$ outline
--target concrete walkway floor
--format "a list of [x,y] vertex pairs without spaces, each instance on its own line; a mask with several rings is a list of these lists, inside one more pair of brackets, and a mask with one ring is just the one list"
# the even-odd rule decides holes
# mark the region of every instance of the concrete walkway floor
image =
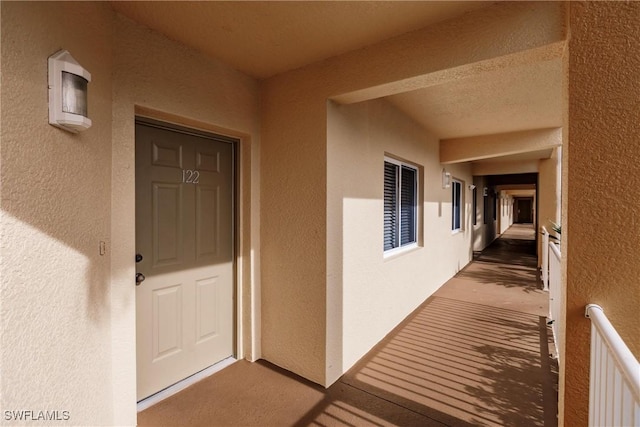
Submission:
[[546,324],[548,294],[542,291],[537,275],[533,226],[514,225],[471,263],[427,300],[335,384],[325,389],[264,361],[253,363],[240,361],[138,414],[139,426],[179,425],[184,426],[482,426],[557,426],[557,367],[551,351],[550,331]]

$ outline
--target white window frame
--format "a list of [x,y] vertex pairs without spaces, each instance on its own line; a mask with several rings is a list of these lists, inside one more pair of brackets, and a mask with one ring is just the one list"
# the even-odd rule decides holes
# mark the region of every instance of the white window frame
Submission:
[[477,226],[477,218],[478,214],[477,210],[478,206],[477,199],[478,196],[477,191],[477,187],[473,186],[472,193],[472,202],[473,222],[473,226]]
[[[452,234],[456,234],[464,230],[464,198],[462,192],[464,188],[464,183],[459,180],[454,178],[451,183],[452,195],[452,201],[451,205],[452,209],[452,225],[451,223]],[[458,217],[459,227],[455,228],[456,203],[455,192],[456,186],[459,186],[459,202]]]
[[[383,240],[383,248],[384,258],[390,257],[409,250],[419,247],[420,225],[419,217],[420,213],[420,169],[417,165],[403,161],[390,157],[384,156],[384,162],[394,164],[398,166],[400,171],[405,167],[411,169],[415,172],[414,217],[414,224],[415,236],[414,241],[408,243],[402,244],[398,241],[398,246],[388,249],[384,249],[384,237]],[[401,179],[401,171],[396,183],[397,216],[398,222],[396,234],[400,236],[402,231],[401,212]],[[384,185],[383,187],[383,213],[384,211]],[[385,231],[383,227],[383,238]],[[384,175],[383,180],[384,183]]]

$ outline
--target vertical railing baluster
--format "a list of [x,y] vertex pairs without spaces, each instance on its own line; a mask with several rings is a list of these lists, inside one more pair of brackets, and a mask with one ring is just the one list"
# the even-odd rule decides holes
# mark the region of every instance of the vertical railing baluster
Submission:
[[596,394],[598,390],[596,382],[597,374],[597,365],[598,361],[596,361],[597,347],[597,339],[593,338],[595,333],[593,323],[591,326],[591,334],[592,338],[590,342],[590,373],[589,384],[590,382],[589,391],[589,426],[595,425],[597,403],[597,398]]
[[613,386],[612,395],[613,405],[611,415],[612,425],[617,426],[621,425],[621,414],[622,398],[623,380],[621,372],[617,369],[614,369],[613,382]]

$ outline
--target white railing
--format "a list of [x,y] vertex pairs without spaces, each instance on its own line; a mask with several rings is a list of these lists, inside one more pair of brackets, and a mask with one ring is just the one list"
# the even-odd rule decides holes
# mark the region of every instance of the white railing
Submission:
[[542,226],[542,234],[543,238],[542,243],[542,254],[541,273],[541,277],[543,284],[543,290],[548,292],[549,288],[548,278],[549,270],[549,234],[546,227]]
[[560,347],[560,343],[563,342],[563,338],[560,334],[563,329],[561,327],[562,319],[561,315],[564,302],[563,301],[561,283],[561,255],[558,244],[553,243],[548,243],[548,263],[549,271],[548,276],[549,298],[549,317],[551,322],[554,340],[556,347],[556,352],[559,360],[561,355],[558,351]]
[[589,426],[640,426],[640,364],[631,352],[607,318],[601,307],[595,304],[590,304],[586,306],[585,316],[591,319],[590,391],[589,400]]

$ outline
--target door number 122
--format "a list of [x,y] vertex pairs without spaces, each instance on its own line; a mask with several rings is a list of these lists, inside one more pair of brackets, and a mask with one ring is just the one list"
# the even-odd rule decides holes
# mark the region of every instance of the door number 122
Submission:
[[182,171],[182,181],[183,183],[192,184],[198,184],[199,182],[200,173],[196,170],[184,169]]

